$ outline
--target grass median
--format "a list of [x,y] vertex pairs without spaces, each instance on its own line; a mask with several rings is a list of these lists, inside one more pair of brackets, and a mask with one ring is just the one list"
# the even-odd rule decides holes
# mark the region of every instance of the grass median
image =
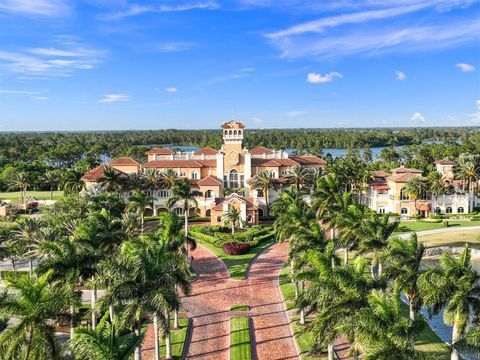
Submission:
[[230,360],[251,360],[251,343],[250,334],[249,317],[233,317],[230,321]]

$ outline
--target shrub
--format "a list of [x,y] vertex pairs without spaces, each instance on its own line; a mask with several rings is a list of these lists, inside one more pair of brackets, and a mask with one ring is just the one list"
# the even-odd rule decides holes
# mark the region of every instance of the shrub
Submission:
[[480,221],[480,216],[473,216],[471,219],[471,221]]
[[442,227],[447,228],[449,227],[449,222],[445,220],[442,222]]
[[246,243],[227,243],[223,245],[223,250],[226,254],[233,255],[242,255],[247,253],[250,251],[251,245]]
[[18,270],[17,271],[11,270],[2,270],[4,271],[0,271],[0,276],[3,280],[4,279],[8,277],[16,279],[18,279],[25,276],[29,276],[29,272],[28,271]]

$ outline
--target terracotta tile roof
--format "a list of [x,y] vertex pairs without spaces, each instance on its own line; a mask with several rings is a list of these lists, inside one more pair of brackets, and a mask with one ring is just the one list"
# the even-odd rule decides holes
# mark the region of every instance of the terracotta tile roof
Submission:
[[148,154],[166,155],[171,155],[175,153],[171,149],[165,148],[153,148],[149,150],[144,154],[150,155]]
[[128,157],[122,157],[120,158],[115,159],[108,163],[108,165],[127,165],[138,166],[141,164],[135,160]]
[[212,176],[208,176],[208,177],[203,178],[198,181],[197,184],[201,186],[219,186],[223,183],[221,181]]
[[262,166],[266,163],[273,159],[254,158],[253,158],[251,160],[251,164],[253,167]]
[[422,174],[423,172],[422,170],[410,168],[400,167],[398,168],[392,169],[392,173],[396,174],[409,173],[413,173]]
[[194,155],[216,155],[218,151],[212,148],[201,148],[194,152]]
[[440,160],[436,161],[436,164],[445,165],[455,165],[457,164],[453,161],[449,160],[442,159],[444,160]]
[[385,183],[369,183],[369,185],[377,190],[390,190],[390,187]]
[[430,209],[430,205],[426,203],[417,203],[417,209],[423,211],[429,211]]
[[234,125],[238,125],[241,129],[245,128],[245,126],[242,122],[234,121],[236,120],[231,120],[227,122],[225,122],[220,126],[225,129],[229,129]]
[[274,154],[272,153],[274,152],[265,147],[260,146],[249,150],[249,153],[253,155]]
[[316,156],[310,155],[306,155],[302,156],[296,156],[289,158],[301,164],[302,165],[325,165],[326,161]]
[[103,164],[102,164],[88,171],[82,176],[81,180],[90,182],[99,180],[103,175],[105,170],[107,169],[107,165]]
[[423,177],[418,175],[418,173],[413,173],[407,172],[405,173],[397,173],[390,176],[385,179],[388,181],[390,181],[398,183],[405,183],[409,181],[414,177],[424,181],[427,179]]
[[224,198],[216,198],[216,206],[211,209],[217,211],[222,211],[223,209],[223,203],[232,199],[235,198],[242,202],[246,202],[247,204],[247,210],[251,210],[259,208],[254,204],[254,202],[253,198],[246,198],[239,195],[235,193],[232,194]]
[[196,159],[198,160],[193,160],[201,164],[202,166],[207,167],[216,167],[217,163],[216,164],[216,160],[212,159],[213,160],[204,160]]
[[144,164],[144,168],[199,168],[204,167],[200,160],[153,160]]
[[372,171],[372,176],[378,178],[384,178],[391,175],[392,174],[386,173],[387,172],[376,170],[378,171]]

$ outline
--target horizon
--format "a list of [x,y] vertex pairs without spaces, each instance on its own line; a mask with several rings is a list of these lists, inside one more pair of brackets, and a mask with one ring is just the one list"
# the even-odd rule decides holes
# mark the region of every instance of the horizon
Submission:
[[2,113],[0,131],[126,131],[130,130],[216,128],[217,119],[238,118],[253,128],[344,128],[395,128],[480,126],[480,44],[480,0],[445,1],[441,0],[347,1],[318,1],[296,0],[281,2],[266,0],[190,0],[179,4],[171,0],[145,1],[140,5],[129,0],[0,0],[0,109]]

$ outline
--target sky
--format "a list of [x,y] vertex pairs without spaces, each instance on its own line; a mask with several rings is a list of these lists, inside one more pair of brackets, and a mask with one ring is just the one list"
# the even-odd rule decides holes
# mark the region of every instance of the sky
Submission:
[[480,126],[480,0],[227,0],[136,0],[0,0],[0,131],[160,129],[215,129],[224,121],[235,119],[242,121],[250,128],[396,127],[402,126]]

